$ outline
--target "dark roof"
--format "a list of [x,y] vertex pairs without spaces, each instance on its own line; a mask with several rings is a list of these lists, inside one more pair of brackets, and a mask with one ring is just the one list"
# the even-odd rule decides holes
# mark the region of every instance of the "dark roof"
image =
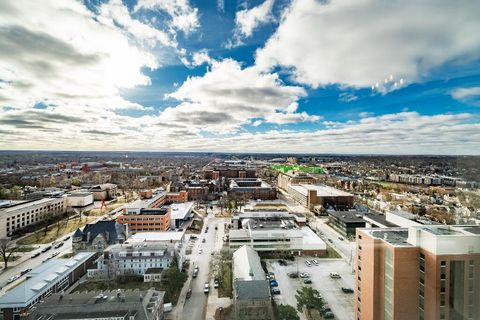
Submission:
[[162,273],[163,269],[164,268],[148,268],[145,273],[146,274],[157,274]]
[[365,222],[363,218],[363,213],[362,213],[355,211],[329,211],[331,210],[327,211],[327,212],[329,216],[332,216],[346,223],[365,223]]
[[72,238],[82,238],[83,236],[83,232],[78,228],[73,235]]
[[235,288],[237,299],[266,299],[270,297],[270,289],[269,284],[267,280],[235,280]]
[[113,219],[112,221],[108,220],[102,220],[92,224],[87,224],[83,230],[82,241],[87,242],[88,234],[90,232],[90,237],[88,243],[91,243],[100,233],[104,236],[108,244],[112,244],[116,243],[117,239],[125,236],[124,230],[124,226],[116,223]]

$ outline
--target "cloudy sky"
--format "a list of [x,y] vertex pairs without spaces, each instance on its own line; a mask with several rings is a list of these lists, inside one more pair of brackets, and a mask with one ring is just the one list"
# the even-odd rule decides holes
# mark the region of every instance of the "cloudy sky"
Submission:
[[0,149],[7,149],[277,152],[431,154],[480,154],[480,2],[476,0],[387,0],[136,0],[78,1],[72,0],[0,1]]

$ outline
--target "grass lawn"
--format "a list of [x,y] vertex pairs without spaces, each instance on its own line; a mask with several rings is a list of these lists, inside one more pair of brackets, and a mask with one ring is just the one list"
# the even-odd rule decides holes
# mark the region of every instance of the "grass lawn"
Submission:
[[116,202],[107,205],[107,209],[103,208],[104,209],[96,208],[84,213],[85,216],[101,216],[106,215],[111,211],[116,209],[125,204],[123,203]]
[[[18,257],[14,255],[13,255],[9,257],[8,261],[9,263],[14,261],[18,259],[20,257]],[[0,256],[0,262],[2,262],[3,264],[4,260],[3,257]],[[2,266],[3,268],[3,265]]]
[[80,220],[74,218],[68,221],[69,222],[63,221],[60,223],[60,227],[58,230],[57,225],[49,226],[46,236],[43,229],[36,232],[16,242],[20,245],[44,244],[49,243],[65,235],[74,231],[78,228],[81,228],[90,222],[94,222],[95,218],[85,218],[85,217]]
[[147,290],[151,288],[161,291],[165,291],[165,298],[164,303],[170,302],[176,305],[182,288],[184,283],[179,283],[175,290],[173,294],[169,294],[165,284],[162,282],[143,282],[143,276],[139,277],[135,276],[129,276],[128,278],[118,277],[117,279],[107,280],[90,280],[82,283],[77,286],[72,292],[97,291],[116,291],[117,289],[128,290],[133,290],[137,289],[142,290]]
[[227,297],[231,298],[233,297],[232,278],[233,277],[232,270],[232,263],[230,262],[225,262],[221,264],[221,269],[219,282],[218,295],[220,297]]
[[21,246],[16,249],[16,252],[30,252],[34,250],[40,248],[36,246]]
[[325,256],[318,257],[321,258],[340,258],[342,257],[338,254],[336,250],[331,247],[332,246],[327,245],[327,251]]

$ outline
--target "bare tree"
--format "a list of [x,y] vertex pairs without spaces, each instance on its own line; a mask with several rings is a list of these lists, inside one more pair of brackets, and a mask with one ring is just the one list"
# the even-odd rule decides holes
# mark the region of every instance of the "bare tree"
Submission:
[[4,239],[0,239],[0,255],[2,256],[4,263],[4,269],[6,269],[8,265],[8,262],[13,253],[17,250],[18,247],[15,244],[10,238],[2,238]]

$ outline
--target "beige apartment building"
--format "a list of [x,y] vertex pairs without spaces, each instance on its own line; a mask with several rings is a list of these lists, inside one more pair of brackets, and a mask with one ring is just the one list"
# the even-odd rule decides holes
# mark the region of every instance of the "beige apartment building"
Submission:
[[356,285],[355,310],[355,319],[361,320],[418,319],[475,320],[480,318],[480,226],[459,226],[429,225],[427,226],[414,226],[407,228],[357,229]]

